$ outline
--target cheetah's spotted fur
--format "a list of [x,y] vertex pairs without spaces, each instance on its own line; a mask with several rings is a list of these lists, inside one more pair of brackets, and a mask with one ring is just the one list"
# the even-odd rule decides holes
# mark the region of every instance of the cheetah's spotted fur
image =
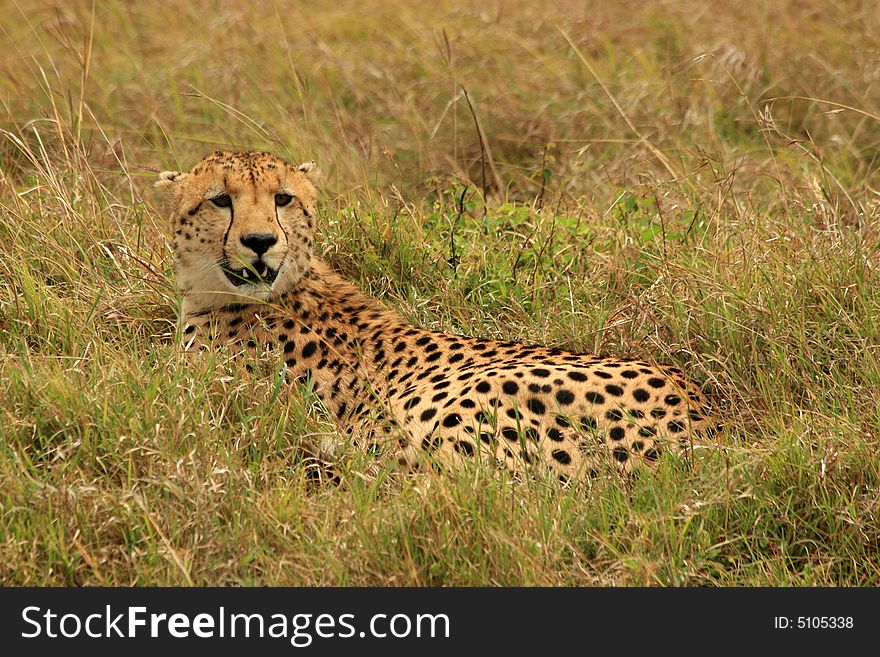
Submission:
[[677,367],[659,367],[638,359],[615,359],[515,343],[473,338],[415,328],[337,275],[313,253],[316,191],[314,163],[293,167],[270,154],[217,152],[198,163],[189,173],[164,172],[155,185],[173,209],[175,266],[184,297],[184,338],[187,345],[229,343],[253,351],[268,347],[283,358],[292,379],[312,378],[317,395],[343,430],[351,431],[378,409],[387,419],[386,432],[399,450],[400,460],[414,466],[430,454],[440,462],[479,459],[519,471],[534,463],[546,463],[563,478],[590,473],[606,451],[622,471],[657,459],[663,449],[677,450],[714,433],[702,396]]

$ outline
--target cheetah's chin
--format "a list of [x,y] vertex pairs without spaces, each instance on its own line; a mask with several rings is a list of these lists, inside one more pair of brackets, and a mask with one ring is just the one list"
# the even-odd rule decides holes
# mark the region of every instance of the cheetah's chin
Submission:
[[261,262],[259,262],[248,268],[244,268],[237,270],[226,267],[222,267],[223,271],[227,278],[234,286],[239,287],[246,285],[257,286],[261,284],[271,286],[275,280],[278,274],[278,270],[272,268]]

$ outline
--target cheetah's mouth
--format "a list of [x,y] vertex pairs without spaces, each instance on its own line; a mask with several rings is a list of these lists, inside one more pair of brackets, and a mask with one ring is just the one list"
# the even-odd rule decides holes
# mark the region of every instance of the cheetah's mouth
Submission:
[[230,267],[228,261],[221,262],[221,268],[227,278],[234,286],[239,287],[245,285],[249,285],[256,286],[262,284],[271,286],[278,274],[278,270],[270,267],[264,262],[260,260],[247,267],[236,269]]

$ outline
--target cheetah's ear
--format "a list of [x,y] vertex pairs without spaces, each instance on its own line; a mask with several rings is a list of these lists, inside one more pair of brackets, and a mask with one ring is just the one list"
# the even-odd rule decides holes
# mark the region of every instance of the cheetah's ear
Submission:
[[299,172],[303,173],[306,177],[313,185],[317,186],[322,174],[322,173],[315,161],[309,161],[301,164],[296,168]]
[[169,213],[174,211],[179,203],[183,182],[189,174],[173,171],[164,171],[159,174],[157,180],[153,186],[153,196],[159,208],[164,212]]

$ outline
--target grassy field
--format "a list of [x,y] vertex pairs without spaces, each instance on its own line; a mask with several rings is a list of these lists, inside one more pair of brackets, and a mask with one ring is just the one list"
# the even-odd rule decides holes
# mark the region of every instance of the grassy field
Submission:
[[[874,3],[840,0],[557,2],[389,2],[264,3],[248,11],[236,3],[0,1],[0,583],[8,585],[880,585],[880,190],[880,12]],[[253,374],[220,354],[189,364],[176,347],[176,296],[166,222],[150,204],[147,191],[158,169],[186,169],[214,148],[265,149],[295,161],[315,158],[325,171],[318,248],[335,267],[418,325],[479,336],[538,342],[570,349],[645,356],[684,367],[707,389],[728,432],[687,463],[667,457],[654,471],[625,483],[612,476],[581,487],[493,478],[478,470],[405,478],[351,449],[343,486],[318,485],[305,474],[302,446],[333,431],[304,391],[287,394],[274,365]]]

